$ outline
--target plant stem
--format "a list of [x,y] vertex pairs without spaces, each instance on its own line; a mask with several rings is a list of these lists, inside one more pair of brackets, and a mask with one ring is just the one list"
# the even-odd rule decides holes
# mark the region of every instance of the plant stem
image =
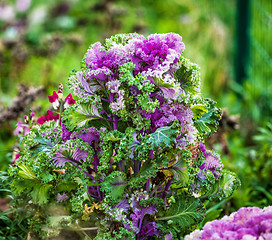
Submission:
[[140,170],[141,166],[141,161],[135,160],[134,160],[134,170],[135,174],[138,174]]
[[60,105],[59,118],[59,126],[61,126],[61,117],[63,110],[63,100],[60,101]]
[[100,227],[90,227],[82,228],[80,227],[76,228],[78,227],[72,228],[73,227],[69,228],[65,228],[65,230],[76,231],[92,231],[100,229],[98,228]]
[[114,130],[118,130],[118,118],[114,113],[113,118],[113,124]]
[[[113,124],[113,128],[114,130],[118,130],[118,117],[114,114],[112,114],[113,118],[112,116]],[[109,94],[110,102],[113,102],[114,98],[114,97],[113,93],[111,93]]]
[[86,238],[87,236],[87,239],[93,240],[88,236],[87,232],[86,234],[84,230],[83,233],[85,236]]
[[161,185],[162,184],[158,185],[152,190],[152,191],[149,195],[150,199],[153,195]]
[[149,192],[150,178],[148,178],[146,185],[146,191]]
[[118,161],[119,169],[122,173],[123,171],[123,167],[121,161],[119,161],[119,163]]
[[163,198],[162,196],[163,200],[165,200],[167,193],[167,192],[169,189],[172,183],[172,182],[170,178],[166,184],[165,183],[165,188],[163,194]]

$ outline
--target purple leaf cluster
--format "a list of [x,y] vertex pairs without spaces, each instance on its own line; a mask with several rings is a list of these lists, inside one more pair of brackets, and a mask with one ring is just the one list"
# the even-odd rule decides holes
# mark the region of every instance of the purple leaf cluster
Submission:
[[203,171],[204,172],[208,170],[209,170],[212,172],[216,179],[217,179],[221,176],[221,172],[223,167],[220,157],[217,153],[207,150],[206,149],[204,144],[200,144],[200,149],[202,152],[205,158],[203,164],[199,167],[201,171],[200,170],[199,177],[202,178],[204,177]]
[[56,167],[63,167],[67,161],[68,162],[80,163],[85,160],[88,154],[88,152],[81,150],[78,148],[74,149],[62,148],[53,155],[52,159]]
[[225,216],[220,220],[215,220],[211,222],[206,223],[202,230],[197,230],[186,236],[184,240],[249,240],[257,240],[272,239],[272,205],[263,209],[256,207],[244,207],[233,213],[229,216]]
[[[148,215],[150,216],[154,216],[157,211],[155,204],[150,204],[146,206],[141,206],[139,201],[148,199],[148,195],[147,192],[141,192],[137,194],[136,194],[129,200],[130,204],[129,204],[127,199],[122,199],[118,204],[113,206],[114,208],[118,208],[125,212],[132,211],[130,215],[130,219],[132,220],[132,223],[135,234],[139,240],[144,240],[151,236],[155,235],[154,234],[158,237],[162,234],[159,230],[159,226],[154,222],[150,222],[147,217]],[[130,231],[133,229],[127,224],[123,223],[125,228]]]
[[[117,81],[119,74],[118,69],[120,65],[128,62],[132,62],[135,65],[134,74],[142,73],[152,82],[154,82],[153,77],[162,78],[174,78],[170,75],[178,68],[177,64],[179,57],[185,49],[184,43],[181,40],[183,39],[178,34],[172,33],[166,34],[151,34],[147,39],[140,35],[136,34],[127,35],[125,44],[119,43],[111,44],[107,49],[100,43],[96,43],[92,45],[87,52],[85,59],[85,63],[88,70],[85,72],[78,72],[75,76],[76,80],[73,86],[74,92],[78,97],[83,98],[91,95],[98,90],[106,83],[110,81]],[[110,89],[112,89],[112,84],[110,84]],[[94,81],[96,78],[96,84]]]

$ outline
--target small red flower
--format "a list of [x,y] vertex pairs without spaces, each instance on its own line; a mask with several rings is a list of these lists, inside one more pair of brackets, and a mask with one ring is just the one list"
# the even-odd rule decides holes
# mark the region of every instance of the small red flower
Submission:
[[48,109],[47,114],[46,116],[41,116],[41,117],[37,119],[37,123],[40,125],[44,124],[46,122],[51,120],[55,120],[55,121],[59,119],[59,114],[53,115],[53,112],[49,110]]
[[65,102],[66,102],[70,105],[76,104],[74,103],[77,101],[74,100],[70,92],[69,95],[65,98]]
[[20,154],[18,153],[13,153],[13,161],[11,162],[12,166],[20,156]]
[[57,99],[58,101],[58,95],[54,90],[52,96],[48,96],[49,102],[52,103],[54,103]]
[[71,105],[75,104],[76,101],[74,100],[71,94],[71,93],[65,98],[64,109],[67,109],[69,105]]
[[46,117],[44,116],[42,116],[37,119],[37,123],[40,125],[44,124],[46,121]]

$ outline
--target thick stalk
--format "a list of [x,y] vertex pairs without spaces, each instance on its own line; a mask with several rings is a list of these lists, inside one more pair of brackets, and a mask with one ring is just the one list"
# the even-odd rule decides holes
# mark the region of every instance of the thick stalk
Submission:
[[141,165],[141,162],[137,160],[134,160],[134,173],[137,174],[139,173]]
[[94,151],[94,159],[93,163],[94,167],[94,170],[97,171],[97,167],[99,164],[99,159],[97,155],[97,151]]
[[97,186],[98,198],[100,205],[102,203],[103,197],[101,196],[100,187],[101,186]]
[[[113,125],[113,129],[116,130],[118,130],[118,117],[114,114],[112,114]],[[114,100],[114,94],[112,93],[109,94],[110,102],[113,102]]]
[[150,178],[148,178],[146,185],[146,191],[149,192]]
[[113,115],[113,126],[114,130],[118,130],[118,118],[114,113]]
[[61,117],[63,110],[63,102],[61,99],[60,103],[60,107],[59,116],[59,126],[61,126]]
[[162,196],[163,200],[165,200],[167,193],[167,192],[169,189],[172,183],[172,182],[170,178],[166,184],[165,183],[165,188],[163,194],[163,198]]
[[121,161],[119,161],[119,163],[118,161],[119,169],[122,173],[123,171],[123,167]]

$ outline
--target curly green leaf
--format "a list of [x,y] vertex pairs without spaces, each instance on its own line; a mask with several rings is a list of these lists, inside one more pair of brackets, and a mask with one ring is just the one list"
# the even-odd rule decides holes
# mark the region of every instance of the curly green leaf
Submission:
[[174,143],[176,142],[176,138],[179,131],[177,127],[174,126],[174,124],[170,126],[168,126],[162,127],[157,129],[154,133],[150,134],[148,139],[147,142],[148,143],[150,144],[153,149],[157,147],[166,148],[170,148],[172,147],[172,143]]
[[190,198],[186,199],[182,198],[183,199],[178,199],[170,208],[163,217],[157,218],[157,220],[162,221],[169,221],[174,223],[181,228],[184,228],[189,227],[198,223],[204,218],[204,209],[201,204],[200,201],[194,198]]

